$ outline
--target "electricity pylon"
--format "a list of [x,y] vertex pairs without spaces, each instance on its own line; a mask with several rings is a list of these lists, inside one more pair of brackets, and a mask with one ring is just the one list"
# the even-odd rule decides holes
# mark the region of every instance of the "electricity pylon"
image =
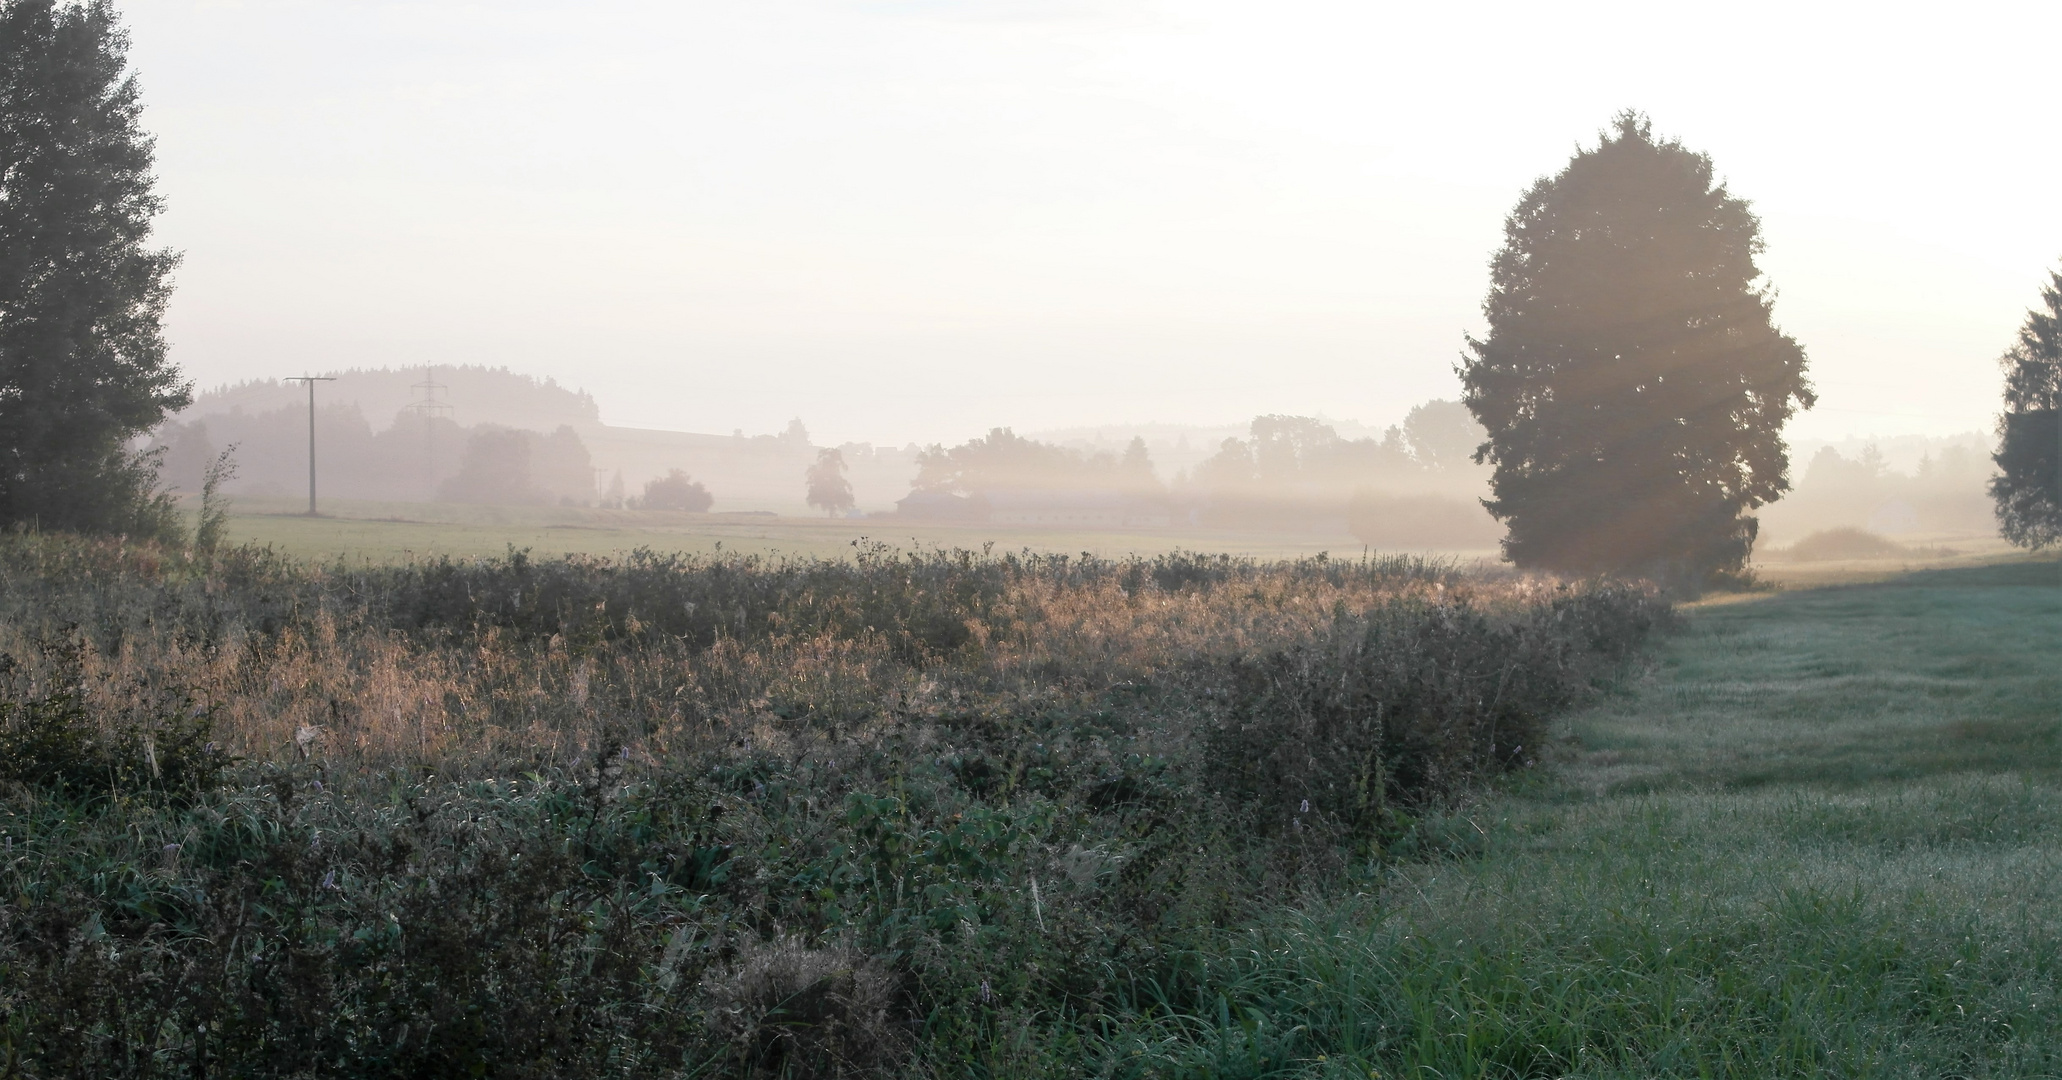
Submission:
[[449,389],[448,385],[435,382],[433,365],[425,365],[425,382],[412,385],[411,389],[423,391],[423,399],[410,403],[406,408],[417,415],[423,424],[424,436],[424,468],[427,480],[428,497],[435,498],[437,472],[435,463],[434,420],[440,417],[450,418],[454,407],[448,402],[437,399],[437,391]]

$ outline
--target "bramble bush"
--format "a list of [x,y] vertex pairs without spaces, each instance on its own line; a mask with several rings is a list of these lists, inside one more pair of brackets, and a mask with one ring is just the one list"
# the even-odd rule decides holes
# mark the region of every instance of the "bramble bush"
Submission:
[[1671,616],[1640,587],[1494,576],[1411,559],[1266,563],[1192,555],[1126,560],[863,548],[845,562],[656,555],[307,567],[249,548],[190,557],[111,542],[13,535],[0,541],[0,651],[8,655],[0,739],[0,1075],[493,1076],[859,1075],[1040,1069],[1111,1018],[1146,1015],[1199,978],[1199,957],[1265,909],[1354,877],[1413,844],[1412,815],[1533,758],[1552,718],[1619,670]]

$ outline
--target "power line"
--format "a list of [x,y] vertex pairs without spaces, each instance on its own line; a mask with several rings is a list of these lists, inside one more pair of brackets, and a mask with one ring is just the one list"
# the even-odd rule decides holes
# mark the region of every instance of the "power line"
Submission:
[[425,381],[412,385],[411,389],[423,392],[421,400],[411,401],[405,409],[414,413],[422,423],[424,436],[424,466],[428,496],[434,499],[437,474],[435,459],[435,419],[453,417],[453,406],[447,401],[437,399],[437,391],[449,389],[448,385],[435,381],[433,365],[425,365]]

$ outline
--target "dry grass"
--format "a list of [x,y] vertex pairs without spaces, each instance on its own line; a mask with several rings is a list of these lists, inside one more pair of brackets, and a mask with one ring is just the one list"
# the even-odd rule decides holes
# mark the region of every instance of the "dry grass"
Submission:
[[[753,611],[745,628],[720,623],[710,642],[662,632],[650,612],[616,612],[614,629],[582,640],[573,616],[551,634],[507,625],[411,627],[376,594],[412,568],[298,568],[246,549],[217,564],[191,563],[113,544],[14,538],[0,557],[0,651],[36,670],[47,643],[73,638],[95,715],[117,719],[147,711],[168,687],[187,692],[215,714],[217,735],[235,755],[262,762],[312,758],[352,770],[407,765],[462,772],[473,760],[576,759],[611,741],[650,761],[743,737],[778,743],[799,730],[813,737],[852,738],[875,726],[952,712],[974,701],[1077,696],[1156,677],[1195,661],[1250,656],[1314,640],[1347,615],[1402,601],[1509,613],[1550,601],[1559,585],[1529,576],[1462,574],[1449,565],[1402,558],[1364,563],[1192,561],[1215,579],[1167,589],[1151,584],[1149,562],[1113,564],[1060,559],[991,559],[957,568],[965,578],[994,570],[976,602],[946,613],[953,648],[913,660],[889,626],[809,625],[780,611]],[[682,562],[687,575],[806,576],[812,564],[734,557]],[[909,556],[909,565],[952,575],[954,557]],[[898,579],[894,587],[916,592],[960,586]],[[55,554],[56,543],[88,548]]]

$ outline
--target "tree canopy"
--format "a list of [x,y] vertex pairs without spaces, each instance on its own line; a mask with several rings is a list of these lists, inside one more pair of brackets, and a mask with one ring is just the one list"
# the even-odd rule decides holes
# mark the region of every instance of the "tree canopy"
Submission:
[[826,448],[819,451],[816,461],[805,471],[806,501],[808,505],[820,509],[833,516],[851,510],[855,504],[854,494],[850,483],[846,476],[847,466],[840,449]]
[[647,481],[642,498],[635,500],[635,508],[649,510],[683,511],[697,513],[708,512],[714,504],[713,496],[702,483],[694,480],[682,470],[676,468],[669,471],[667,475]]
[[1814,404],[1803,349],[1772,324],[1773,295],[1754,259],[1763,247],[1758,218],[1715,177],[1711,160],[1673,140],[1656,140],[1645,117],[1625,112],[1594,148],[1580,150],[1559,174],[1536,182],[1505,222],[1505,245],[1493,259],[1487,337],[1470,340],[1461,367],[1466,404],[1489,433],[1478,459],[1494,465],[1489,511],[1506,524],[1505,554],[1518,565],[1573,573],[1634,572],[1698,586],[1743,568],[1757,529],[1749,511],[1788,490],[1788,454],[1779,432],[1796,408]]
[[161,323],[177,255],[148,245],[153,221],[163,206],[153,187],[153,141],[140,127],[141,95],[134,77],[125,73],[127,38],[105,0],[59,7],[51,0],[0,0],[0,521],[39,521],[46,526],[168,534],[173,527],[168,502],[155,494],[151,461],[127,450],[127,441],[188,402],[188,388],[167,358]]
[[2058,407],[2062,407],[2062,271],[2056,271],[2042,292],[2043,307],[2030,310],[2013,347],[1999,359],[2005,373],[2004,406],[1998,425],[1999,447],[1993,458],[2001,471],[1990,486],[2002,535],[2015,544],[2037,550],[2062,540],[2062,424],[2058,424]]

